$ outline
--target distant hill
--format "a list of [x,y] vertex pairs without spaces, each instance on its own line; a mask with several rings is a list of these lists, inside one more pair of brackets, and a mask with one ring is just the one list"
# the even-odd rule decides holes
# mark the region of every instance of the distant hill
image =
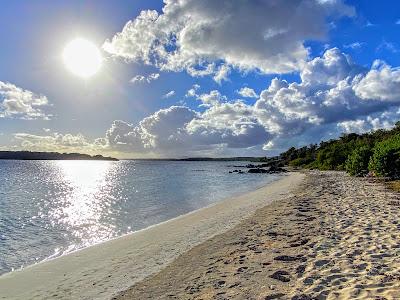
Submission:
[[261,157],[218,157],[214,158],[210,157],[190,157],[188,158],[143,158],[127,159],[130,160],[141,160],[150,161],[154,160],[159,161],[245,161],[250,162],[248,161],[255,162],[267,162],[271,160],[271,158]]
[[114,161],[118,161],[118,159],[110,157],[105,157],[101,155],[96,155],[92,156],[87,154],[73,153],[44,152],[19,151],[0,151],[0,159],[5,160],[101,160]]
[[261,162],[266,160],[266,158],[264,157],[221,157],[217,158],[205,157],[190,157],[192,158],[187,158],[175,159],[173,160],[182,161],[244,161]]

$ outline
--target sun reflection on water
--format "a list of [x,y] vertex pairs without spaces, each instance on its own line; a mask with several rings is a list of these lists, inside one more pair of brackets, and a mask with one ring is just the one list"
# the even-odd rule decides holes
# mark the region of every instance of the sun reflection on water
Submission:
[[[126,161],[122,160],[117,162],[103,161],[0,161],[0,274],[18,268],[22,265],[30,265],[44,259],[52,258],[156,224],[216,202],[225,197],[257,188],[273,178],[268,176],[230,176],[227,171],[231,169],[226,162],[200,162]],[[205,170],[199,172],[193,170]]]
[[62,224],[66,231],[71,232],[76,238],[77,245],[71,245],[67,252],[83,246],[87,246],[108,239],[114,235],[114,229],[112,224],[110,224],[109,208],[115,200],[111,197],[109,192],[113,187],[113,181],[116,168],[115,162],[105,161],[56,161],[56,168],[58,172],[57,180],[60,184],[60,189],[61,197],[58,197],[61,205],[57,205],[57,210],[52,211],[51,215],[55,223]]

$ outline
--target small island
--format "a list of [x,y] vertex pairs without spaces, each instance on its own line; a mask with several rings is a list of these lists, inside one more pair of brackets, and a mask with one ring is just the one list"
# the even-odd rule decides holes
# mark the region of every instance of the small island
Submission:
[[20,151],[0,151],[0,159],[3,160],[95,160],[114,161],[118,161],[118,159],[110,157],[99,155],[94,155],[92,156],[87,154],[75,153],[69,153],[47,152],[42,152]]

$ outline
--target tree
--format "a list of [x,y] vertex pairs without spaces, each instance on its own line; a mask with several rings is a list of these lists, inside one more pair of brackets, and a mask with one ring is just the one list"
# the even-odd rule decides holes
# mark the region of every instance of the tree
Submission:
[[400,174],[400,134],[397,134],[387,139],[377,143],[373,149],[373,153],[369,162],[369,170],[373,172],[377,176],[394,178],[398,178]]
[[346,161],[345,168],[348,173],[353,176],[363,176],[367,174],[368,172],[368,164],[372,153],[371,148],[365,145],[355,149],[348,157]]

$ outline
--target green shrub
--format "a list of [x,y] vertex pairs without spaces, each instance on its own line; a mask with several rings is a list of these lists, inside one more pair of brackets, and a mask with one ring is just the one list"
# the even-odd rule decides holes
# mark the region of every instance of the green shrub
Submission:
[[369,170],[373,172],[377,176],[385,177],[398,178],[400,174],[400,134],[397,134],[387,139],[377,143],[373,149],[373,153],[370,159],[369,164]]
[[313,158],[311,157],[299,157],[289,162],[289,165],[293,167],[302,167],[312,162],[313,160]]
[[348,173],[353,176],[363,176],[367,174],[368,172],[368,165],[372,152],[369,146],[362,146],[360,147],[355,149],[348,157],[345,164],[345,168]]
[[318,166],[315,160],[311,162],[304,166],[305,169],[309,169],[311,170],[318,169]]
[[348,134],[343,134],[340,138],[322,142],[318,145],[311,144],[311,145],[298,148],[293,147],[280,154],[279,160],[286,165],[311,169],[328,170],[344,170],[353,175],[365,175],[369,170],[373,172],[378,176],[400,177],[400,120],[391,130],[381,129],[367,133],[361,134],[352,133]]
[[332,143],[326,146],[318,151],[317,155],[316,164],[319,170],[344,170],[344,165],[347,157],[349,153],[347,150],[345,145],[338,143]]

